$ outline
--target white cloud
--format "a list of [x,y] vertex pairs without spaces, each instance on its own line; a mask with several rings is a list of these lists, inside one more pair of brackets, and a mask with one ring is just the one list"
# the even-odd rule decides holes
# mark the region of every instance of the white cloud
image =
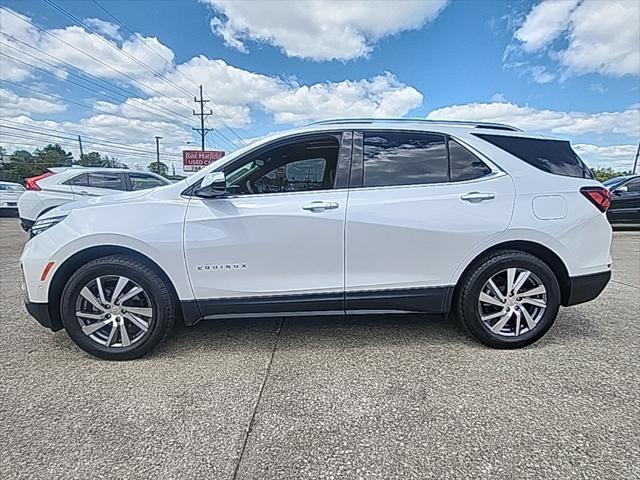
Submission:
[[[633,75],[640,74],[640,3],[636,0],[582,0],[545,0],[533,7],[514,36],[518,40],[523,51],[528,53],[548,51],[550,59],[557,60],[564,71],[563,77],[594,72],[612,76]],[[514,48],[507,50],[507,55],[514,54]]]
[[637,138],[640,134],[640,106],[634,105],[622,112],[603,112],[599,113],[569,112],[536,109],[528,106],[522,106],[511,103],[499,102],[497,103],[475,103],[445,107],[430,112],[427,118],[432,119],[453,120],[488,121],[509,124],[527,130],[546,132],[558,134],[580,134],[593,133],[600,134],[609,133],[622,134]]
[[381,38],[408,30],[421,28],[425,23],[436,18],[446,4],[447,0],[414,1],[408,0],[398,0],[391,2],[320,0],[268,2],[245,2],[230,0],[202,0],[211,5],[220,15],[211,20],[212,31],[223,39],[228,46],[247,53],[245,41],[251,40],[272,45],[281,49],[287,56],[312,59],[317,61],[332,60],[347,60],[367,55]]
[[526,18],[523,24],[515,33],[515,37],[523,43],[523,48],[527,51],[536,51],[548,44],[567,28],[571,14],[578,4],[580,0],[548,0],[540,3],[534,6]]
[[119,26],[107,21],[102,20],[97,18],[86,18],[83,23],[87,24],[88,26],[101,33],[107,36],[117,40],[122,40],[122,37],[119,31]]
[[576,144],[572,146],[589,167],[610,167],[616,170],[631,170],[633,167],[634,160],[638,146],[634,145],[599,146],[590,144]]
[[312,119],[327,118],[339,116],[350,117],[364,116],[369,117],[392,117],[403,116],[410,110],[421,105],[423,97],[417,90],[400,82],[390,73],[367,80],[319,83],[313,85],[287,89],[260,102],[267,110],[273,113],[277,123],[301,123]]
[[0,88],[0,117],[13,116],[28,113],[49,114],[60,113],[66,111],[66,106],[59,102],[43,98],[27,97],[22,97],[4,88]]

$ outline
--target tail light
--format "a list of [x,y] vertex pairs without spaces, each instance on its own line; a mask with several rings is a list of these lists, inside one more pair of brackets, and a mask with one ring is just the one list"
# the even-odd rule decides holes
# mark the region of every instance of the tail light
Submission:
[[43,174],[38,176],[32,177],[25,179],[25,188],[28,190],[34,190],[38,191],[42,189],[37,185],[37,181],[41,180],[47,177],[54,175],[54,173],[52,172],[47,172]]
[[611,192],[607,188],[603,187],[583,187],[579,190],[586,198],[602,212],[606,212],[610,205],[611,201]]

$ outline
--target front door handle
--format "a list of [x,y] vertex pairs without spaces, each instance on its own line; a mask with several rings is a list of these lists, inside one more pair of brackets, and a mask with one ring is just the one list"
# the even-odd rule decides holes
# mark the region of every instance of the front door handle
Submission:
[[335,202],[313,201],[309,203],[302,206],[302,209],[314,212],[321,212],[325,210],[334,209],[338,208],[339,204]]
[[90,192],[82,190],[77,192],[80,196],[81,195],[86,196],[90,194],[88,193]]
[[478,203],[483,201],[495,199],[495,195],[496,194],[492,193],[471,192],[466,194],[465,194],[460,197],[462,200],[467,201],[473,203]]

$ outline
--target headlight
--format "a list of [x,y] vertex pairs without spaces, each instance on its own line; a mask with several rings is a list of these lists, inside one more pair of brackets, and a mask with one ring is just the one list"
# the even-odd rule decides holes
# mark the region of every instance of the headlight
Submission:
[[36,220],[30,231],[31,238],[45,231],[65,219],[67,215],[62,215],[60,216],[50,217],[43,219]]

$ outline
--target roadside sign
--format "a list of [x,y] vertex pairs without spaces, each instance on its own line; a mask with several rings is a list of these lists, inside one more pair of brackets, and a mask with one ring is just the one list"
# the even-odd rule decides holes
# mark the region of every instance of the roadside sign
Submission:
[[183,150],[183,170],[186,172],[194,172],[199,170],[222,158],[226,153],[223,151],[211,151],[189,150]]

